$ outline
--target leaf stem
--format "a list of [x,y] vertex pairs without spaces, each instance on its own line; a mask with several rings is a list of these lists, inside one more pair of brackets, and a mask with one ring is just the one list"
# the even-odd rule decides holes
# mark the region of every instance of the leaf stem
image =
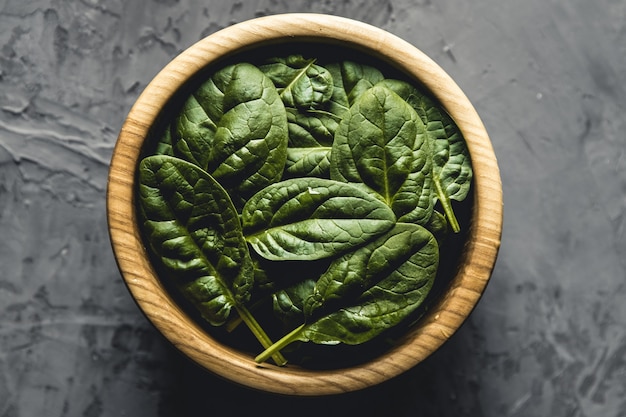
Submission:
[[[224,325],[225,330],[229,333],[233,332],[241,323],[243,320],[241,316],[238,314],[230,318]],[[250,315],[256,310],[257,310],[264,300],[262,299],[254,303],[247,307],[248,311]]]
[[291,343],[297,340],[305,327],[304,323],[284,336],[272,345],[266,348],[266,350],[257,356],[254,360],[258,363],[262,363],[264,362],[285,347]]
[[[261,344],[266,350],[274,344],[265,332],[260,325],[245,306],[241,305],[235,307],[241,318]],[[275,363],[279,366],[284,366],[287,362],[286,358],[280,353],[280,349],[275,349],[266,357],[266,361],[271,356]]]
[[432,178],[435,185],[437,196],[442,205],[445,214],[449,222],[454,233],[458,233],[460,230],[460,226],[453,211],[450,199],[444,191],[438,178]]
[[229,333],[233,332],[239,325],[243,321],[241,317],[242,316],[237,315],[236,317],[231,318],[226,322],[224,326],[225,330]]

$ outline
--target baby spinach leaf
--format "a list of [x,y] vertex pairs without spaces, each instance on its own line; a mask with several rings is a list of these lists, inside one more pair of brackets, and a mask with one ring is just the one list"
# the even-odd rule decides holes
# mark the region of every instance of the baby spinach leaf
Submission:
[[206,170],[211,146],[219,121],[223,115],[223,108],[224,92],[232,77],[234,66],[230,66],[218,71],[194,91],[190,95],[183,104],[180,112],[173,122],[171,126],[174,155],[191,162]]
[[247,240],[258,254],[269,260],[312,260],[326,258],[363,244],[392,228],[396,220],[394,214],[385,204],[362,189],[340,182],[318,178],[298,178],[283,181],[269,186],[250,198],[243,208],[242,217],[243,230]]
[[252,285],[252,265],[239,222],[238,215],[225,191],[212,177],[191,163],[170,156],[150,156],[142,160],[139,170],[139,201],[145,216],[144,229],[152,249],[166,269],[175,274],[178,286],[192,299],[207,320],[214,325],[224,324],[233,305],[245,303],[249,298]]
[[192,94],[185,102],[179,116],[176,121],[173,145],[174,155],[190,162],[206,170],[213,136],[215,132],[215,127],[214,122],[208,118],[205,111],[198,102],[196,98]]
[[448,232],[449,226],[446,217],[442,214],[436,210],[434,210],[432,215],[425,227],[434,235],[438,242],[441,249],[442,245]]
[[450,116],[430,98],[411,85],[403,81],[389,79],[380,83],[394,91],[406,100],[418,113],[425,127],[425,131],[430,145],[433,163],[432,167],[433,185],[436,192],[435,196],[440,202],[454,232],[458,232],[460,228],[452,207],[451,200],[462,201],[466,198],[470,188],[472,177],[472,169],[470,156],[464,139],[460,131]]
[[407,318],[422,304],[431,289],[437,272],[439,256],[437,241],[429,231],[416,224],[398,223],[391,231],[366,245],[342,256],[332,263],[327,272],[319,278],[310,297],[306,299],[304,306],[305,322],[282,338],[256,358],[257,362],[262,362],[274,352],[280,350],[294,341],[308,341],[324,344],[359,344],[368,341]]
[[292,55],[284,58],[280,57],[270,59],[268,63],[259,67],[274,83],[286,107],[292,107],[306,109],[318,108],[329,100],[333,91],[333,84],[332,75],[324,68],[315,64],[316,59],[307,59],[300,55]]
[[381,73],[375,68],[350,61],[337,63],[332,63],[325,66],[326,70],[332,75],[332,94],[328,100],[315,109],[307,109],[287,108],[289,125],[289,136],[290,146],[297,147],[331,146],[333,141],[336,130],[344,114],[348,111],[351,103],[362,93],[384,78]]
[[272,296],[274,313],[284,324],[289,329],[301,324],[304,316],[304,304],[306,299],[311,296],[316,283],[316,279],[304,279],[286,288],[276,292]]
[[347,60],[342,62],[331,63],[325,66],[332,76],[335,87],[331,100],[335,105],[336,114],[341,115],[341,107],[345,111],[356,101],[361,94],[372,87],[376,84],[384,79],[384,75],[377,69],[368,65]]
[[286,160],[286,151],[288,140],[286,115],[284,107],[272,82],[257,68],[250,64],[236,64],[232,70],[231,77],[224,91],[223,106],[224,113],[218,122],[208,158],[208,171],[234,196],[240,197],[235,203],[240,204],[250,196],[269,184],[280,180]]
[[[225,190],[208,174],[195,165],[174,157],[161,155],[144,158],[139,166],[139,202],[144,220],[143,228],[151,248],[184,296],[198,309],[204,319],[215,326],[223,325],[234,308],[262,345],[266,348],[271,345],[271,340],[247,309],[245,303],[250,299],[253,282],[252,263],[246,242],[243,236],[238,214]],[[280,354],[272,356],[277,364],[285,364],[285,359]]]
[[300,147],[324,145],[329,145],[332,141],[338,121],[334,115],[325,110],[334,90],[333,77],[327,69],[315,64],[315,59],[306,59],[300,55],[293,55],[284,58],[280,57],[270,59],[268,63],[259,67],[275,84],[287,111],[289,137],[290,145]]
[[423,127],[415,110],[390,89],[378,85],[361,94],[339,125],[332,148],[330,173],[331,179],[353,183],[363,183],[381,195],[394,212],[400,221],[425,224],[431,216],[433,208],[431,168],[431,160],[428,143],[424,134]]
[[[398,223],[391,231],[367,245],[343,256],[332,263],[327,271],[318,280],[311,297],[307,299],[304,308],[306,317],[317,317],[334,311],[338,306],[345,307],[345,305],[372,295],[372,291],[386,290],[392,292],[387,297],[386,303],[392,300],[403,300],[395,308],[413,307],[417,303],[421,302],[428,292],[433,281],[438,264],[438,246],[432,234],[426,229],[418,225],[407,223]],[[411,297],[412,302],[408,303],[406,297]]]
[[[348,110],[352,102],[364,91],[383,79],[383,75],[375,68],[350,61],[329,64],[325,67],[315,66],[320,74],[324,73],[324,95],[308,107],[285,99],[283,93],[283,100],[286,106],[289,128],[289,145],[296,147],[331,146],[337,127],[343,116]],[[300,62],[294,67],[300,66],[313,65],[311,60],[306,60],[300,56],[294,56],[286,58],[275,58],[274,62],[281,62],[261,67],[277,85],[281,92],[281,87],[288,84],[290,78],[297,74],[296,69],[286,70],[284,62],[291,60]],[[299,79],[307,79],[305,76]]]
[[287,148],[287,161],[285,167],[284,178],[307,177],[329,178],[330,172],[330,159],[331,147],[312,147],[308,148]]
[[450,200],[463,201],[469,192],[473,174],[470,156],[464,138],[454,122],[444,111],[434,107],[424,107],[428,119],[426,130],[433,147],[433,178],[437,197],[441,203],[444,210],[454,232],[458,232],[460,228],[454,214]]
[[285,109],[272,82],[256,67],[247,63],[239,63],[220,69],[189,96],[170,128],[173,155],[193,163],[210,173],[230,192],[239,197],[233,201],[239,206],[243,205],[243,200],[270,183],[278,181],[282,175],[286,157],[286,149],[288,142],[288,131]]
[[303,147],[330,146],[333,141],[335,132],[340,120],[339,117],[327,111],[317,110],[302,112],[293,108],[286,108],[287,114],[289,138],[289,146],[294,147]]

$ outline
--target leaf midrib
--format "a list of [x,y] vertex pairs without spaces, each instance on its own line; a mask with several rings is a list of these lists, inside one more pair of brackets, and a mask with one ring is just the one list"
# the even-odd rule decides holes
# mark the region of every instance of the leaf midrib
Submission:
[[305,75],[309,68],[315,63],[314,59],[307,61],[307,65],[298,70],[297,76],[293,78],[291,82],[285,86],[283,90],[280,94],[280,97],[283,98],[283,96],[286,91],[290,91],[295,84],[301,77]]
[[[219,272],[208,259],[201,247],[193,236],[186,223],[182,221],[177,212],[169,200],[163,198],[173,215],[175,221],[180,225],[180,228],[184,230],[184,234],[193,242],[201,259],[205,265],[207,265],[209,269],[213,274],[225,293],[227,294],[230,300],[234,305],[238,304],[233,293],[227,285],[226,285],[222,276]],[[196,193],[195,188],[181,172],[175,164],[171,164],[178,175],[185,180],[185,181],[194,191],[194,196]]]

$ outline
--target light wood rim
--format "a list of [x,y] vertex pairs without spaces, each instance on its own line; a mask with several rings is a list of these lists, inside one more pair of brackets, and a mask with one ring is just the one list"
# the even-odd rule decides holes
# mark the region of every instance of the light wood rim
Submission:
[[[147,86],[130,111],[120,133],[111,161],[107,193],[107,213],[112,248],[122,276],[137,304],[159,331],[182,352],[198,364],[218,375],[245,386],[270,392],[293,395],[324,395],[348,392],[374,385],[401,374],[422,361],[443,344],[461,325],[476,305],[488,282],[499,250],[502,225],[502,189],[498,165],[490,140],[479,116],[461,89],[437,64],[409,43],[381,29],[349,19],[320,14],[284,14],[258,18],[228,27],[198,42],[170,62]],[[250,356],[220,344],[189,319],[164,290],[149,263],[135,221],[134,200],[135,172],[142,144],[160,110],[185,81],[212,62],[234,51],[280,42],[286,40],[317,41],[353,47],[389,62],[422,82],[441,102],[452,116],[465,136],[473,162],[475,199],[468,241],[465,248],[464,261],[450,288],[398,347],[387,354],[357,367],[328,371],[313,371],[287,367],[279,368],[269,365],[257,366]]]

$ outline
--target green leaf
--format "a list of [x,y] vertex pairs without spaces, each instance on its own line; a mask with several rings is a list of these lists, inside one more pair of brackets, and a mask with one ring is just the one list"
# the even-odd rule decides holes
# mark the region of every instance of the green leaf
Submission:
[[252,264],[236,211],[224,189],[209,175],[193,164],[170,156],[151,156],[142,160],[139,169],[139,202],[145,217],[144,231],[153,251],[158,257],[161,263],[176,280],[176,284],[201,312],[203,317],[213,325],[221,325],[226,321],[233,306],[244,303],[249,299],[252,286]]
[[245,199],[272,182],[280,180],[286,159],[286,150],[288,142],[288,130],[285,109],[272,82],[256,67],[246,62],[227,66],[216,72],[187,98],[170,128],[173,155],[190,162],[207,171],[229,191],[238,197],[234,202],[240,207]]
[[467,196],[471,186],[472,172],[471,159],[464,139],[459,129],[449,115],[444,111],[434,106],[424,105],[424,111],[427,117],[426,130],[433,143],[433,169],[434,177],[440,184],[446,195],[451,199],[457,201],[463,201]]
[[301,147],[331,146],[333,141],[335,132],[340,121],[339,117],[329,112],[320,110],[301,112],[293,108],[286,108],[287,114],[289,138],[289,146],[294,147]]
[[337,343],[358,344],[371,339],[385,330],[400,323],[403,319],[420,306],[432,287],[438,266],[439,253],[437,242],[431,233],[419,225],[398,223],[389,233],[368,245],[338,259],[318,281],[311,297],[307,299],[305,307],[306,318],[320,317],[306,328],[307,338],[317,343]]
[[208,170],[231,194],[240,197],[235,203],[240,204],[249,197],[269,184],[280,180],[285,164],[288,139],[286,114],[284,107],[272,82],[259,70],[251,64],[236,64],[232,70],[231,78],[225,89],[223,104],[224,113],[218,122],[216,131],[212,141],[208,163]]
[[[246,242],[243,236],[238,214],[225,190],[207,173],[192,163],[171,156],[159,155],[145,158],[141,161],[139,169],[139,204],[144,222],[143,229],[151,249],[181,292],[199,311],[202,317],[215,327],[225,324],[233,308],[265,349],[273,343],[244,304],[250,299],[254,276],[252,263]],[[277,364],[284,365],[286,361],[279,351],[271,356]]]
[[329,178],[330,174],[330,159],[331,147],[312,147],[310,148],[287,148],[287,159],[284,176],[285,178],[306,177],[310,177]]
[[304,109],[311,109],[318,108],[329,100],[333,92],[333,84],[332,75],[324,68],[315,64],[315,59],[307,59],[300,55],[292,55],[284,58],[280,57],[271,59],[268,63],[259,67],[274,83],[286,107],[292,107]]
[[434,188],[436,192],[435,197],[440,201],[453,230],[457,233],[460,229],[453,211],[452,205],[450,200],[463,201],[469,192],[473,174],[469,152],[465,141],[460,131],[450,116],[434,101],[411,85],[403,81],[395,80],[385,80],[382,84],[396,92],[408,102],[417,112],[424,125],[432,155],[432,172]]
[[242,215],[243,230],[247,240],[259,255],[270,260],[313,260],[332,256],[363,244],[392,227],[396,220],[394,214],[383,202],[359,188],[346,184],[321,178],[298,178],[283,181],[269,186],[252,197],[243,208]]
[[[382,73],[375,68],[349,61],[328,64],[323,67],[315,66],[320,74],[324,74],[324,96],[305,105],[284,99],[287,110],[289,136],[289,146],[298,147],[331,146],[339,123],[353,101],[364,91],[383,79]],[[290,84],[290,80],[298,75],[297,67],[307,68],[312,65],[313,60],[306,60],[299,55],[286,58],[274,58],[276,63],[260,67],[271,77],[281,92],[281,87]],[[298,61],[298,64],[291,63],[294,68],[289,67],[285,62],[291,61]],[[308,79],[302,74],[300,79]]]
[[428,222],[425,226],[430,232],[434,235],[438,242],[440,247],[441,247],[448,233],[449,225],[447,220],[445,216],[434,209],[433,214]]
[[305,279],[295,283],[288,287],[278,291],[272,295],[273,309],[276,316],[284,323],[285,327],[292,328],[303,322],[304,316],[304,304],[306,299],[312,295],[316,280],[314,279]]
[[332,82],[332,93],[329,99],[314,108],[293,108],[287,107],[289,127],[289,144],[293,147],[331,146],[339,123],[355,99],[362,93],[384,78],[382,73],[375,68],[349,61],[326,64],[326,69],[331,76]]
[[193,95],[186,101],[177,120],[173,144],[174,155],[193,163],[203,169],[207,169],[208,159],[212,138],[214,134],[214,126],[209,126],[209,122],[204,111]]
[[346,110],[355,102],[361,94],[371,88],[376,84],[384,79],[383,74],[377,69],[368,65],[347,60],[335,63],[331,63],[325,66],[332,76],[335,87],[335,91],[331,100],[338,109],[342,108]]
[[353,183],[363,183],[382,196],[384,200],[393,210],[399,221],[412,222],[425,225],[432,213],[433,206],[430,150],[420,120],[414,109],[390,89],[378,85],[361,94],[342,121],[336,133],[331,155],[331,179]]
[[326,110],[334,90],[334,86],[332,76],[328,70],[316,64],[314,59],[306,59],[300,55],[293,55],[283,58],[271,58],[268,63],[259,67],[275,84],[287,111],[289,138],[290,146],[303,147],[322,145],[326,146],[331,144],[338,121],[337,117]]
[[438,269],[439,251],[436,239],[424,228],[416,224],[398,223],[391,231],[366,245],[344,255],[333,262],[326,273],[320,277],[304,306],[305,322],[277,342],[255,359],[261,363],[272,353],[295,341],[309,341],[322,344],[360,344],[368,341],[390,328],[399,324],[419,308],[431,290]]
[[203,169],[207,169],[209,155],[213,138],[217,129],[217,125],[223,114],[224,91],[231,80],[234,67],[230,66],[219,71],[193,91],[183,104],[182,109],[172,123],[172,143],[175,156],[184,159],[197,165]]

